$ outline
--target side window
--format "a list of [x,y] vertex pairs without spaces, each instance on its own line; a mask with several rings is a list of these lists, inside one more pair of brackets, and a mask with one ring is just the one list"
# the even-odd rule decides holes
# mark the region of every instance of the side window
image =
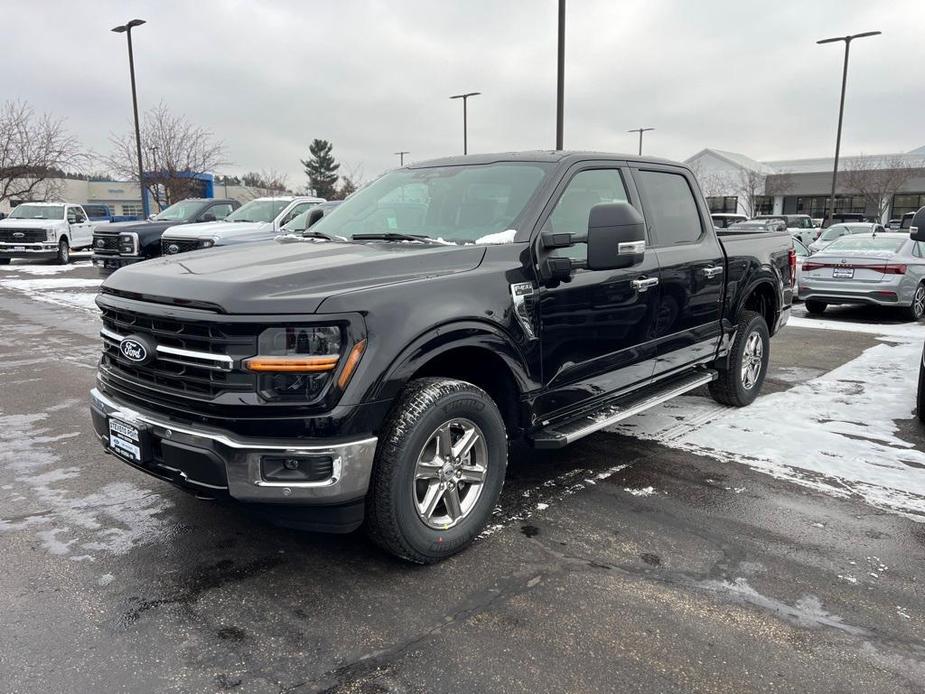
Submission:
[[280,226],[284,225],[316,203],[307,202],[296,204],[280,221]]
[[918,242],[913,242],[913,255],[917,257],[923,257],[922,243]]
[[221,204],[214,205],[209,209],[209,213],[210,213],[214,216],[216,220],[224,219],[227,215],[231,213],[232,209],[230,204],[225,203]]
[[82,209],[78,207],[74,207],[76,208],[72,208],[75,214],[77,222],[75,223],[83,223],[87,221],[87,218]]
[[[620,170],[615,169],[582,170],[571,179],[546,221],[543,228],[548,231],[579,233],[587,233],[590,211],[593,206],[600,203],[627,202],[628,199]],[[578,260],[587,259],[587,245],[582,243],[566,249],[561,249],[556,253]]]
[[79,223],[78,222],[77,208],[71,207],[67,207],[67,219],[68,223],[73,224]]
[[645,204],[646,216],[658,244],[664,246],[695,242],[700,238],[702,231],[700,215],[691,189],[684,175],[666,172],[640,171],[634,173],[640,186]]

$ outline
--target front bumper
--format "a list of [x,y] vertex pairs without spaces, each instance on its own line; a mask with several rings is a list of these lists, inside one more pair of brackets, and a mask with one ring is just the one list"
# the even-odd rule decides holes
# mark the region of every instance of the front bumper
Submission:
[[0,242],[0,258],[31,258],[35,259],[44,258],[51,258],[57,255],[58,247],[57,242],[25,243],[23,244]]
[[92,265],[106,271],[113,271],[124,266],[133,264],[147,259],[140,256],[127,256],[100,254],[94,253],[91,257]]
[[[253,438],[240,438],[221,430],[196,424],[181,424],[155,413],[125,406],[94,388],[91,392],[90,402],[93,425],[103,447],[110,452],[109,429],[110,416],[144,428],[153,454],[149,463],[137,464],[118,456],[120,460],[149,474],[205,495],[227,496],[239,502],[282,506],[346,504],[364,498],[368,487],[377,443],[375,435],[347,440],[333,439],[293,440]],[[267,481],[261,477],[261,457],[282,455],[302,456],[309,455],[330,456],[333,461],[331,477],[320,481],[304,482]]]

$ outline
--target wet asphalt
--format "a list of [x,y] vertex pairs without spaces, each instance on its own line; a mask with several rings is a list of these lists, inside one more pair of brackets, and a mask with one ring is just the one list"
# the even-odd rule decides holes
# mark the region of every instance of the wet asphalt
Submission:
[[[598,433],[561,452],[516,452],[498,513],[490,530],[465,553],[434,567],[411,567],[374,549],[361,535],[325,536],[275,529],[236,509],[198,500],[135,471],[101,452],[89,423],[86,398],[94,379],[98,323],[91,313],[38,301],[0,286],[0,692],[552,692],[921,692],[925,687],[925,524],[873,508],[854,498],[833,498],[752,470],[614,434]],[[781,390],[849,361],[877,342],[872,335],[790,328],[774,339],[767,391]],[[903,436],[925,451],[925,437],[912,421],[904,421]],[[848,310],[838,317],[863,322],[883,318]],[[93,277],[92,268],[81,268],[60,277]]]

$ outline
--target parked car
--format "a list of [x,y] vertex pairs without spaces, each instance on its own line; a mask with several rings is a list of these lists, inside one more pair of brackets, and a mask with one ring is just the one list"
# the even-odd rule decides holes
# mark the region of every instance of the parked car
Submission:
[[[717,233],[690,168],[662,160],[590,153],[532,152],[447,158],[396,169],[357,192],[310,229],[311,244],[283,234],[272,241],[155,260],[123,269],[106,279],[98,296],[104,346],[90,407],[101,446],[137,469],[200,494],[237,500],[283,525],[346,533],[364,524],[372,538],[389,551],[412,562],[431,563],[460,551],[482,531],[496,506],[505,475],[509,440],[538,448],[559,448],[659,403],[706,384],[718,402],[745,407],[758,396],[767,370],[771,337],[789,319],[795,256],[787,233]],[[399,215],[414,200],[427,213]]]
[[711,213],[711,217],[714,227],[722,229],[723,228],[727,228],[736,223],[745,221],[749,218],[746,215],[729,213]]
[[893,231],[897,231],[901,228],[902,220],[899,218],[890,219],[887,226],[889,230]]
[[913,219],[916,213],[914,212],[910,212],[903,215],[900,224],[900,230],[908,232],[913,224]]
[[808,313],[821,315],[828,305],[857,305],[864,304],[902,308],[908,320],[919,320],[925,312],[925,245],[912,239],[909,234],[900,232],[887,232],[878,234],[864,233],[847,235],[833,242],[821,252],[804,261],[800,281],[800,298],[804,300]]
[[269,240],[279,234],[283,226],[303,212],[320,203],[325,202],[324,198],[286,196],[257,198],[246,203],[230,215],[220,224],[190,224],[166,229],[161,239],[162,254],[169,255],[204,248]]
[[835,213],[828,222],[828,226],[844,223],[862,223],[868,221],[863,213]]
[[160,240],[165,229],[179,224],[208,223],[215,224],[240,206],[236,200],[224,199],[194,198],[175,203],[148,220],[100,225],[93,231],[93,263],[103,275],[121,267],[159,256],[161,247]]
[[792,242],[796,257],[796,263],[794,287],[794,301],[799,300],[799,291],[804,261],[810,256],[810,250],[801,242],[796,237],[791,237]]
[[809,246],[810,253],[817,253],[821,251],[837,239],[847,235],[863,233],[883,233],[885,230],[881,224],[863,223],[847,223],[843,224],[836,224],[829,227],[814,241]]
[[759,215],[752,218],[758,220],[774,219],[775,220],[782,220],[787,226],[788,231],[805,245],[808,245],[814,241],[818,235],[819,230],[814,226],[812,218],[808,215],[802,214],[783,214],[779,215]]
[[0,225],[0,265],[9,264],[12,258],[56,259],[59,264],[70,263],[70,250],[86,248],[91,245],[93,227],[81,205],[61,202],[30,202],[19,204]]
[[817,229],[821,229],[824,221],[822,218],[812,218],[813,226]]

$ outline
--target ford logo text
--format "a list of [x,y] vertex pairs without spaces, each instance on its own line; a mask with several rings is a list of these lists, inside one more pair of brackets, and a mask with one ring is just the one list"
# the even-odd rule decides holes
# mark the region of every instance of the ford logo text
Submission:
[[134,339],[126,338],[121,341],[119,347],[120,351],[124,357],[131,361],[140,363],[145,361],[148,356],[148,352],[144,345]]

